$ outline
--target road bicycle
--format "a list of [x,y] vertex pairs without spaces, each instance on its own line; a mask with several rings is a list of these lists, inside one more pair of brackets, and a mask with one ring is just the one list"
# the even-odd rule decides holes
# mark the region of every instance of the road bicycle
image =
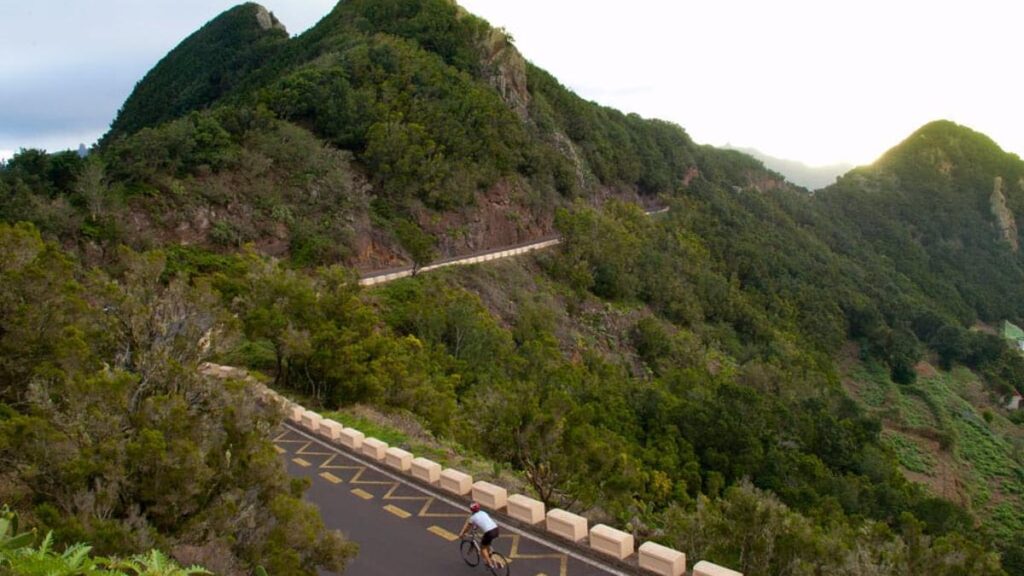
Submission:
[[[460,547],[461,556],[466,563],[470,566],[476,566],[480,563],[482,556],[480,541],[481,536],[477,528],[474,526],[469,533],[461,538]],[[509,576],[510,573],[508,560],[500,553],[494,550],[492,545],[490,555],[493,566],[487,566],[491,573],[496,576]]]

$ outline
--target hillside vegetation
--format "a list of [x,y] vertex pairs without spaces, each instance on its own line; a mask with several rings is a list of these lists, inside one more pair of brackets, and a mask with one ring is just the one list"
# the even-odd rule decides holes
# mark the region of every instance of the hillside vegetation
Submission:
[[[289,257],[308,265],[344,262],[366,270],[413,260],[417,237],[430,236],[439,254],[450,255],[521,242],[553,232],[554,209],[580,197],[596,202],[610,194],[657,203],[657,195],[673,191],[680,180],[695,177],[698,159],[720,152],[695,146],[680,127],[621,113],[583,101],[541,70],[525,62],[505,36],[447,0],[343,2],[304,35],[288,41],[279,29],[260,25],[261,7],[247,3],[222,14],[173,49],[137,86],[88,163],[66,153],[47,160],[27,151],[9,163],[8,193],[2,206],[4,219],[36,221],[42,230],[81,245],[94,260],[104,260],[112,247],[124,242],[140,250],[176,241],[223,253],[251,242],[264,254]],[[747,159],[749,172],[763,174],[757,163]],[[46,200],[33,194],[46,189]]]
[[282,416],[257,405],[244,387],[207,381],[196,372],[197,364],[231,343],[232,323],[207,280],[191,282],[168,276],[164,254],[121,251],[116,269],[107,272],[85,269],[53,244],[44,242],[30,224],[0,226],[0,455],[0,499],[23,513],[27,521],[54,532],[57,543],[88,542],[98,554],[134,555],[155,547],[172,551],[179,560],[199,563],[222,574],[244,573],[260,563],[275,574],[307,574],[319,567],[338,570],[355,550],[338,533],[326,531],[315,509],[301,500],[302,485],[287,479],[268,436]]
[[[445,0],[348,0],[300,37],[288,39],[264,10],[250,3],[228,11],[182,42],[139,83],[102,143],[88,158],[23,150],[0,170],[0,342],[0,453],[10,465],[0,477],[0,498],[54,532],[59,544],[87,541],[103,553],[135,554],[156,544],[190,563],[194,554],[225,559],[227,573],[263,564],[276,575],[340,567],[353,550],[321,526],[287,481],[266,438],[279,417],[256,406],[241,387],[205,382],[193,370],[204,358],[263,371],[278,387],[330,410],[363,405],[411,419],[451,447],[481,455],[513,473],[546,503],[575,510],[751,575],[851,574],[1024,575],[1024,544],[1016,537],[1022,522],[1020,428],[998,405],[1024,382],[1024,357],[983,326],[1024,319],[1024,276],[1015,217],[1024,207],[1024,164],[978,133],[945,121],[927,125],[880,159],[810,196],[742,153],[695,145],[681,128],[587,103],[519,55],[507,35]],[[564,240],[557,249],[530,258],[434,273],[362,291],[355,271],[504,245],[554,233]],[[293,542],[284,527],[298,525],[311,537]],[[669,206],[669,212],[649,218],[642,206]]]

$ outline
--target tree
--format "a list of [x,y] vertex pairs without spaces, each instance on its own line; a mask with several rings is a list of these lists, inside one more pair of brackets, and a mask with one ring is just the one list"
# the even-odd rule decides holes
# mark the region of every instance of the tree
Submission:
[[271,343],[275,356],[275,383],[289,383],[291,360],[295,355],[306,355],[310,352],[309,343],[309,331],[316,315],[315,305],[316,297],[312,280],[301,272],[285,269],[272,262],[263,262],[253,256],[250,260],[250,271],[247,275],[247,285],[237,305],[241,313],[246,336],[254,340],[265,340]]
[[[164,255],[125,251],[115,278],[97,270],[83,273],[53,245],[44,243],[30,226],[0,226],[0,343],[0,373],[4,377],[0,410],[0,482],[24,500],[56,542],[88,542],[103,554],[148,549],[154,537],[172,546],[179,542],[215,545],[224,533],[234,536],[221,550],[242,565],[274,556],[281,573],[308,574],[320,567],[337,572],[355,551],[339,535],[325,530],[317,514],[289,490],[289,483],[268,437],[281,416],[272,408],[261,406],[243,384],[208,380],[196,371],[200,362],[230,343],[233,324],[203,279],[164,281]],[[289,536],[286,554],[270,536],[274,529],[289,523],[318,527]],[[76,548],[72,560],[84,562],[85,553]]]
[[954,363],[965,360],[968,355],[968,345],[965,331],[957,326],[949,325],[944,325],[936,331],[929,342],[929,346],[938,353],[941,367],[947,370],[951,369]]
[[449,169],[443,149],[431,138],[429,133],[422,125],[406,122],[400,118],[393,118],[371,125],[367,133],[367,145],[362,158],[370,166],[379,187],[394,205],[401,206],[413,198],[428,199],[437,191],[448,176]]
[[394,230],[400,244],[410,257],[413,263],[412,275],[416,275],[419,269],[431,262],[437,255],[434,238],[422,230],[418,225],[411,221],[402,219],[394,223]]

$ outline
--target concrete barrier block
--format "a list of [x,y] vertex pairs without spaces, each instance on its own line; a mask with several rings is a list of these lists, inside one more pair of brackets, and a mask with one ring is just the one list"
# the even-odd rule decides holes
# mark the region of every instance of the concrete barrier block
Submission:
[[574,542],[578,542],[582,540],[586,537],[588,523],[586,518],[568,512],[560,509],[554,509],[547,512],[546,517],[546,525],[547,531],[551,533]]
[[361,448],[361,453],[366,456],[378,461],[383,461],[386,456],[386,452],[388,448],[388,444],[378,439],[372,437],[368,437],[363,440]]
[[440,487],[447,491],[460,496],[464,496],[468,494],[472,491],[473,481],[471,476],[455,469],[448,468],[442,471],[440,477]]
[[386,450],[384,460],[386,465],[403,472],[407,472],[410,471],[413,457],[411,453],[396,447],[391,447]]
[[271,390],[267,395],[263,397],[263,405],[269,406],[286,411],[286,417],[288,416],[287,412],[288,404],[288,400]]
[[343,428],[340,434],[339,440],[342,446],[354,451],[361,451],[365,436],[362,432],[352,428]]
[[305,412],[305,408],[297,404],[291,403],[286,407],[288,419],[292,422],[296,424],[301,425],[302,416]]
[[500,510],[506,507],[507,503],[507,490],[496,485],[483,481],[478,481],[472,485],[472,499],[480,504],[484,507],[493,510]]
[[590,542],[591,548],[597,551],[621,560],[626,558],[633,554],[634,540],[632,535],[622,531],[615,529],[603,524],[599,524],[590,529]]
[[343,428],[341,424],[335,421],[327,419],[323,419],[320,423],[319,432],[321,435],[326,437],[333,441],[338,441],[341,435]]
[[207,362],[199,366],[199,372],[204,375],[221,379],[234,379],[243,380],[248,377],[248,372],[244,369],[228,366],[214,364]]
[[639,567],[661,576],[682,576],[686,569],[686,557],[684,553],[675,550],[653,542],[646,542],[639,547]]
[[543,521],[545,517],[545,507],[543,503],[539,501],[519,494],[509,496],[507,504],[508,508],[507,513],[513,518],[531,525],[537,524]]
[[411,472],[414,477],[422,481],[432,484],[436,484],[439,482],[441,473],[441,465],[423,457],[419,457],[412,460]]
[[743,576],[742,573],[705,561],[699,561],[694,567],[692,572],[693,576]]
[[307,410],[301,415],[300,425],[307,430],[314,433],[319,431],[320,422],[323,420],[320,415],[312,411]]

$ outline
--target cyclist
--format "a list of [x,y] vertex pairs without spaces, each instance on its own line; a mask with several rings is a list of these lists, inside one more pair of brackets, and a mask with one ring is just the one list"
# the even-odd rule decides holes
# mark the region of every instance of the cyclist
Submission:
[[482,510],[479,503],[474,502],[469,506],[471,513],[460,533],[460,537],[464,537],[468,533],[471,526],[476,526],[482,534],[480,544],[484,559],[488,566],[493,567],[490,551],[490,545],[499,535],[499,528],[497,524],[486,512]]

